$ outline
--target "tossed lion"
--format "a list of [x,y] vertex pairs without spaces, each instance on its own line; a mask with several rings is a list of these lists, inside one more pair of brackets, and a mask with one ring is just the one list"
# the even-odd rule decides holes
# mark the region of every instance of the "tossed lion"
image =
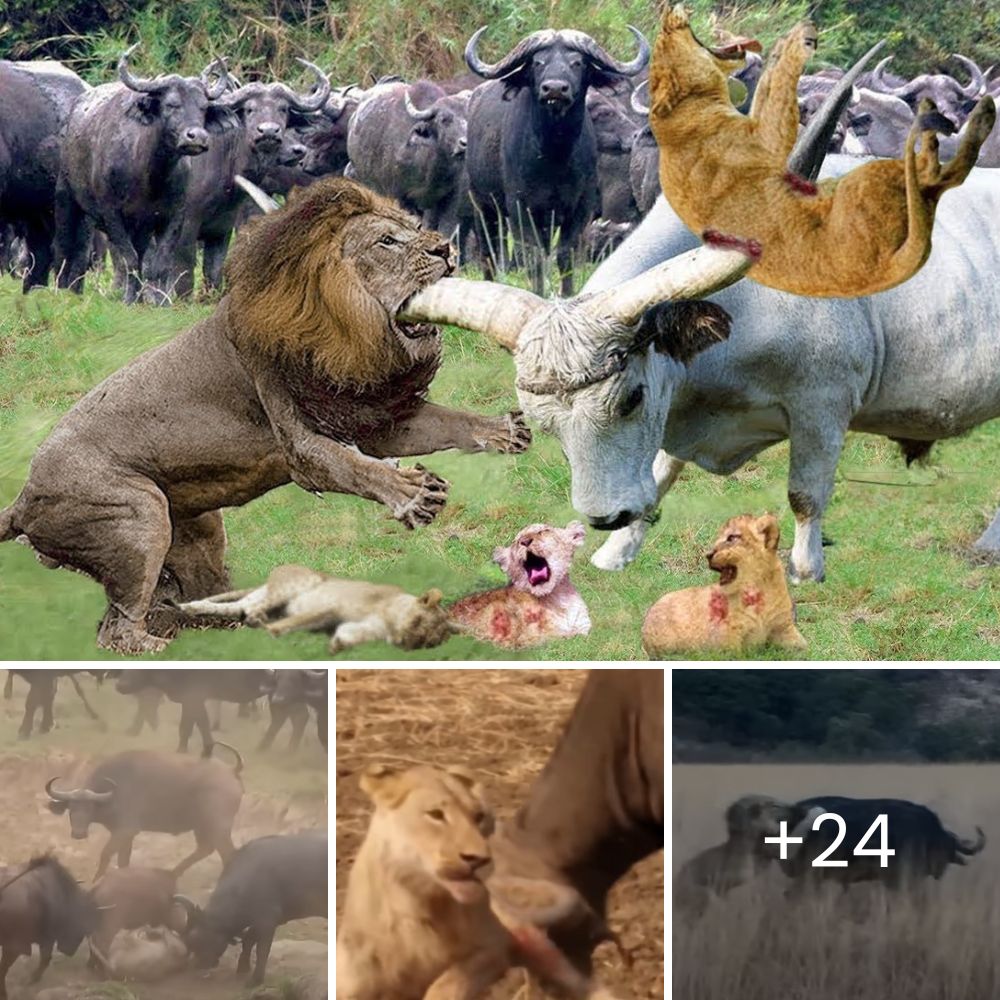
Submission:
[[380,502],[409,528],[431,522],[446,501],[448,483],[420,466],[402,467],[386,459],[456,448],[472,451],[522,452],[531,440],[519,413],[487,418],[427,403],[425,393],[440,364],[441,340],[436,326],[402,321],[401,308],[413,295],[453,271],[453,254],[444,237],[424,230],[393,203],[348,180],[332,177],[292,196],[284,210],[254,220],[241,232],[226,264],[227,293],[211,316],[107,378],[74,406],[37,451],[21,495],[0,516],[0,541],[23,537],[46,565],[79,569],[104,585],[109,605],[98,631],[98,645],[127,654],[162,650],[177,626],[179,614],[171,605],[228,590],[222,508],[245,503],[291,481],[310,491],[351,494]]
[[802,23],[776,45],[756,91],[749,116],[742,115],[731,105],[727,76],[742,67],[746,50],[760,45],[749,39],[738,39],[716,50],[703,46],[691,31],[688,12],[679,4],[665,11],[650,68],[650,126],[660,148],[660,181],[664,195],[685,224],[712,244],[755,242],[759,257],[747,276],[766,286],[801,295],[852,297],[869,295],[906,281],[926,262],[931,250],[931,234],[936,206],[942,194],[965,181],[997,117],[992,97],[983,96],[970,116],[954,158],[945,164],[939,163],[937,131],[945,122],[928,99],[921,102],[901,160],[870,161],[838,179],[813,184],[787,170],[787,161],[797,138],[799,119],[797,82],[816,45],[816,28]]

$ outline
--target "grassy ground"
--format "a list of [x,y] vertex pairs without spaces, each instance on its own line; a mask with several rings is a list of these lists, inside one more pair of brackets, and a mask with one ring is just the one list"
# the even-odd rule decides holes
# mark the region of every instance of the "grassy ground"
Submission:
[[[995,423],[936,447],[929,467],[906,470],[890,443],[863,435],[849,435],[824,531],[836,544],[826,550],[828,582],[797,587],[800,626],[814,659],[1000,659],[1000,589],[996,570],[971,562],[967,549],[1000,503],[995,461],[1000,425]],[[343,575],[397,583],[416,592],[438,585],[449,599],[505,582],[490,553],[530,522],[564,524],[575,516],[569,503],[569,471],[556,440],[539,435],[525,456],[439,454],[424,463],[452,482],[449,503],[432,526],[409,533],[373,502],[331,495],[318,499],[291,485],[226,514],[234,586],[257,583],[278,563],[299,562]],[[0,508],[13,500],[23,483],[31,456],[61,414],[85,391],[137,354],[168,339],[208,312],[209,305],[193,304],[164,309],[125,306],[108,296],[90,291],[83,299],[45,289],[23,298],[14,280],[0,279]],[[690,466],[663,505],[663,515],[635,563],[620,575],[600,572],[586,561],[604,537],[591,531],[572,574],[595,623],[591,635],[551,644],[525,658],[624,659],[640,656],[639,629],[647,608],[666,590],[713,582],[702,555],[727,517],[746,511],[779,513],[785,546],[791,543],[793,523],[785,497],[788,447],[781,444],[729,478],[715,477]],[[99,656],[93,637],[105,604],[99,586],[81,575],[44,569],[27,548],[10,543],[0,547],[0,657],[78,659]],[[502,350],[465,331],[446,331],[445,360],[430,396],[439,402],[494,414],[516,406],[511,361]],[[326,644],[319,636],[295,635],[278,640],[256,630],[185,632],[168,649],[170,658],[321,658]],[[512,658],[506,653],[461,636],[434,650],[406,655],[380,643],[359,647],[354,658]]]
[[[996,941],[1000,926],[1000,909],[997,905],[1000,871],[996,843],[988,840],[983,854],[968,859],[968,868],[949,865],[939,882],[928,878],[918,893],[886,893],[869,883],[808,895],[798,901],[785,897],[790,881],[774,868],[709,905],[699,916],[675,907],[673,925],[673,998],[679,1000],[771,1000],[776,997],[819,1000],[980,1000],[997,996],[1000,971]],[[977,824],[992,838],[1000,824],[995,790],[998,774],[996,765],[849,765],[774,765],[674,766],[673,771],[673,872],[701,850],[725,840],[724,809],[742,795],[757,793],[794,801],[814,795],[908,798],[936,810],[946,828],[965,838],[974,838]]]

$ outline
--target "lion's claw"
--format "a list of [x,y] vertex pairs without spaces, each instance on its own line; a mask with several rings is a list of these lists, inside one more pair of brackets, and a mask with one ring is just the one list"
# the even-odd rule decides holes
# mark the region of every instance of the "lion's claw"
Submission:
[[[445,504],[450,484],[445,480],[418,464],[410,468],[402,468],[398,470],[407,487],[408,499],[393,508],[394,517],[410,529],[430,523],[438,514]],[[413,488],[412,494],[409,488]]]

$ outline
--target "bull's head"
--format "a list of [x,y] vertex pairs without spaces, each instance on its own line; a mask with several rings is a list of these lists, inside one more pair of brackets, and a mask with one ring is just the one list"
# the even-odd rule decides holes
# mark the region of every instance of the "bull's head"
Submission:
[[887,57],[880,61],[872,73],[869,87],[876,91],[897,97],[905,101],[915,110],[922,97],[929,97],[935,104],[939,112],[957,129],[962,125],[980,97],[987,92],[987,77],[974,61],[955,53],[952,57],[963,65],[970,75],[970,82],[961,85],[954,77],[944,73],[922,74],[898,86],[885,79],[885,68],[893,56]]
[[222,127],[222,110],[214,102],[226,89],[228,78],[223,63],[218,64],[218,79],[213,82],[209,81],[211,67],[197,77],[185,77],[174,74],[152,78],[137,77],[130,69],[129,60],[138,47],[138,42],[121,55],[118,65],[118,75],[124,85],[139,95],[132,109],[135,119],[146,125],[159,124],[162,129],[163,142],[166,148],[180,155],[195,156],[207,151],[209,142],[209,130]]
[[48,809],[59,816],[68,810],[70,815],[71,835],[74,839],[87,839],[90,825],[96,822],[108,805],[112,802],[115,792],[115,783],[106,777],[103,782],[111,787],[106,791],[96,791],[86,787],[65,791],[54,789],[55,782],[60,781],[58,776],[46,782],[45,790],[50,800]]
[[648,43],[637,28],[628,26],[638,44],[638,55],[628,63],[616,60],[591,37],[580,31],[547,29],[535,32],[522,39],[509,53],[496,63],[486,63],[478,55],[478,41],[486,30],[485,25],[473,34],[466,46],[465,59],[471,70],[486,79],[503,79],[509,92],[517,88],[530,87],[536,105],[556,118],[561,117],[581,100],[588,87],[614,83],[623,76],[634,76],[648,65],[650,51]]
[[205,911],[185,895],[176,894],[173,898],[174,903],[182,908],[185,914],[185,926],[180,935],[185,946],[192,956],[197,967],[206,969],[215,967],[228,947],[238,942],[233,936],[222,931]]
[[467,144],[467,119],[466,104],[461,98],[450,96],[440,97],[426,107],[418,108],[411,97],[411,88],[407,87],[404,92],[404,103],[407,113],[414,122],[407,144],[416,147],[430,147],[438,154],[450,159],[464,156]]

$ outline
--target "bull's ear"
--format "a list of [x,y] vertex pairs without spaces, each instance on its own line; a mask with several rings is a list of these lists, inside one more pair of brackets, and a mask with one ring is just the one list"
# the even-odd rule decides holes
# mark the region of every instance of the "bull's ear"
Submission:
[[126,111],[126,116],[146,126],[153,125],[159,115],[160,101],[157,95],[144,93],[133,98]]
[[780,537],[780,528],[776,517],[771,514],[765,514],[757,519],[756,523],[756,527],[764,539],[766,548],[776,552]]
[[713,303],[705,301],[679,301],[662,303],[648,309],[641,320],[640,337],[651,339],[657,350],[686,365],[700,352],[729,338],[731,327],[731,317],[725,309]]
[[206,111],[205,122],[205,128],[211,134],[218,134],[240,126],[239,116],[230,110],[215,104],[210,103]]
[[65,813],[69,806],[69,803],[63,802],[50,801],[47,805],[49,810],[56,815],[61,815]]

